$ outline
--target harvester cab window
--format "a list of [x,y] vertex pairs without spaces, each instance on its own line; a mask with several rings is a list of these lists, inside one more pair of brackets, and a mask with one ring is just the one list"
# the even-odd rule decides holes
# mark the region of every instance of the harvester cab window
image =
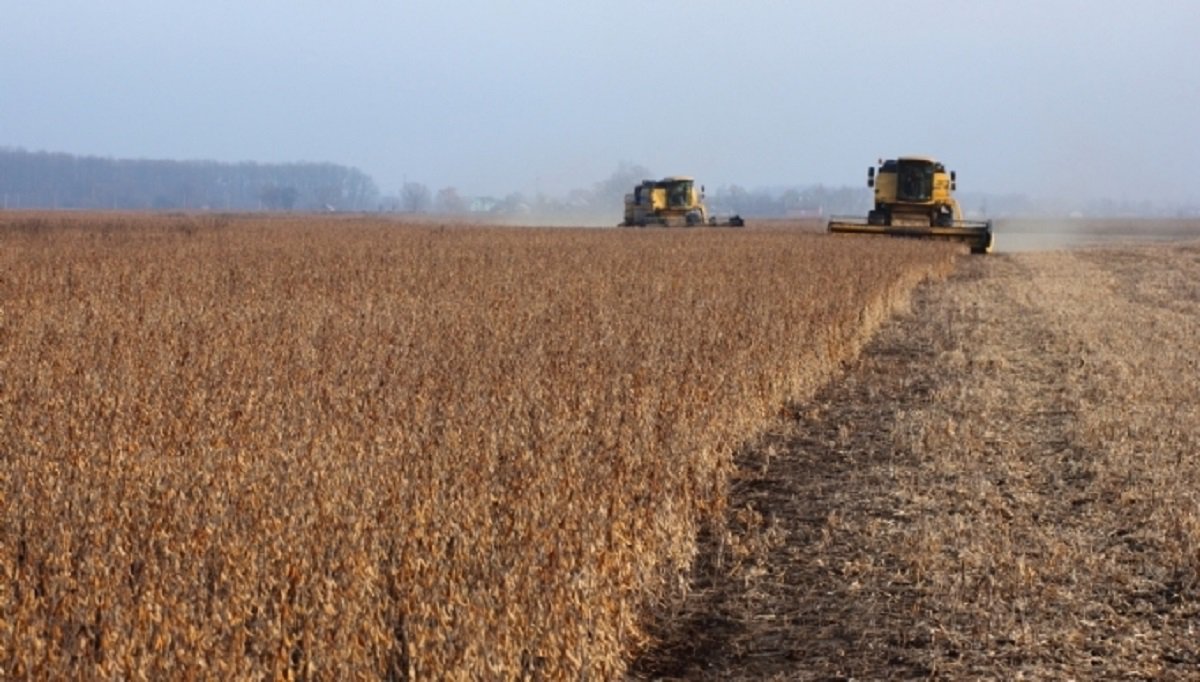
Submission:
[[932,164],[926,163],[899,163],[897,194],[897,199],[901,201],[928,201],[932,195],[934,169]]
[[673,207],[686,207],[688,204],[688,183],[675,183],[669,191],[669,205]]

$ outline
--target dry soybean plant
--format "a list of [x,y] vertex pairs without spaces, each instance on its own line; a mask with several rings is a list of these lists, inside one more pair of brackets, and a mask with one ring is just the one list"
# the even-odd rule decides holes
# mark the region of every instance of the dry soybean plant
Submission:
[[957,251],[930,244],[835,239],[786,231],[530,230],[395,224],[379,219],[117,215],[6,214],[0,222],[0,678],[614,678],[644,641],[645,615],[682,591],[698,522],[721,511],[731,452],[789,400],[812,393],[922,278],[946,274]]

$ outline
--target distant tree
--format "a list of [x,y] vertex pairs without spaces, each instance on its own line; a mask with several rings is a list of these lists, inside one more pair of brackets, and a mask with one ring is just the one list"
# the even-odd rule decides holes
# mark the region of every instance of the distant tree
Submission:
[[532,209],[530,204],[522,193],[518,192],[514,192],[507,195],[491,210],[495,213],[510,216],[530,215]]
[[435,207],[437,211],[445,213],[452,213],[456,214],[466,212],[468,208],[467,203],[458,193],[455,187],[446,187],[438,190],[435,202]]
[[614,206],[619,207],[623,206],[624,196],[632,191],[642,180],[652,178],[651,172],[643,166],[627,162],[621,162],[615,172],[606,179],[596,184],[593,193],[592,201],[595,206],[599,207]]
[[281,187],[274,184],[269,184],[260,191],[259,197],[264,207],[270,210],[285,210],[290,211],[295,207],[299,194],[298,190],[292,186]]
[[802,195],[796,188],[790,188],[785,191],[781,197],[782,208],[785,212],[789,212],[803,208],[802,203]]
[[408,212],[414,213],[428,209],[431,202],[431,193],[427,186],[418,182],[405,182],[401,189],[400,195],[401,205],[404,210]]
[[343,202],[343,193],[340,187],[330,184],[317,186],[312,189],[312,200],[315,208],[322,210],[338,210]]
[[277,210],[282,206],[281,192],[280,188],[273,184],[262,187],[258,195],[262,205],[268,210]]
[[400,201],[399,197],[391,195],[385,195],[380,197],[379,198],[377,208],[379,212],[398,212],[400,209]]
[[289,211],[295,207],[299,194],[297,188],[290,186],[288,186],[281,189],[280,194],[280,201],[283,209]]
[[736,213],[746,213],[750,207],[750,196],[746,189],[738,185],[734,184],[718,191],[717,195],[721,204],[726,206],[732,211]]

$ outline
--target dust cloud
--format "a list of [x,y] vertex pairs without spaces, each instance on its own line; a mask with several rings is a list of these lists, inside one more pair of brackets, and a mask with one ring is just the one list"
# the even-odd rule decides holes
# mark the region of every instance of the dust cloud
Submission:
[[1200,219],[1028,219],[999,221],[995,226],[994,251],[1000,253],[1067,250],[1072,249],[1157,244],[1200,240]]

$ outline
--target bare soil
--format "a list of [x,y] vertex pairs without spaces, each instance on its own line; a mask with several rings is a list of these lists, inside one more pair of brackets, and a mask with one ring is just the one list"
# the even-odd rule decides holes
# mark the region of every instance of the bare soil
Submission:
[[641,679],[1194,678],[1200,675],[1200,486],[1197,354],[1200,328],[1200,246],[1174,245],[1011,254],[965,259],[950,280],[921,286],[909,311],[886,325],[841,378],[792,412],[758,443],[742,452],[724,525],[706,530],[687,597],[665,613],[656,627],[658,644],[635,661],[630,675]]

